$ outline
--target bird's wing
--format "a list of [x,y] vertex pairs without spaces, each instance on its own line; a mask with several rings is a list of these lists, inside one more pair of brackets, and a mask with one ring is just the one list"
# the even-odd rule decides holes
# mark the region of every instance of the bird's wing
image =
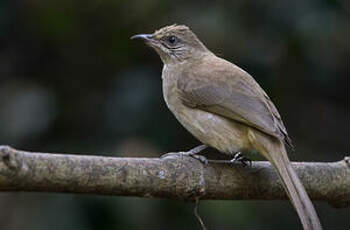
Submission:
[[219,115],[239,122],[255,128],[263,132],[283,140],[288,144],[292,146],[285,127],[276,108],[268,96],[249,74],[230,63],[223,60],[223,65],[218,64],[212,65],[210,69],[204,66],[200,66],[194,71],[184,72],[177,82],[180,98],[185,105],[190,107],[199,109]]

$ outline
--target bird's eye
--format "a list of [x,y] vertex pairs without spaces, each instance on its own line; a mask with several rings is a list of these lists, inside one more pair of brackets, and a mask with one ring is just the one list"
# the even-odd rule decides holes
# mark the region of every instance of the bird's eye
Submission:
[[173,36],[169,36],[168,38],[168,42],[171,44],[175,44],[177,41],[177,37]]

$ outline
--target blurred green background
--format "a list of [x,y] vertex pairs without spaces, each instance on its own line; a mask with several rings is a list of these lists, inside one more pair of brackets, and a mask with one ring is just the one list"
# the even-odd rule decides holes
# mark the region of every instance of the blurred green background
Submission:
[[[253,75],[266,91],[278,107],[296,147],[296,151],[290,153],[291,160],[316,161],[336,161],[342,159],[350,150],[349,134],[350,124],[349,76],[350,72],[350,2],[345,0],[277,1],[246,0],[226,1],[103,0],[53,0],[49,1],[33,0],[0,1],[0,143],[31,151],[79,153],[118,156],[133,156],[154,157],[166,152],[186,150],[199,144],[175,119],[163,103],[160,79],[162,64],[157,54],[140,42],[130,41],[130,36],[139,33],[149,33],[163,26],[175,23],[189,25],[212,52],[235,63]],[[33,229],[154,229],[200,229],[192,213],[193,204],[167,200],[61,194],[17,193],[0,193],[0,225],[2,230]],[[290,203],[283,201],[205,201],[201,203],[201,214],[209,229],[299,229],[300,225],[297,216]],[[316,207],[325,229],[344,229],[349,223],[350,209],[335,209],[324,203],[316,202]]]

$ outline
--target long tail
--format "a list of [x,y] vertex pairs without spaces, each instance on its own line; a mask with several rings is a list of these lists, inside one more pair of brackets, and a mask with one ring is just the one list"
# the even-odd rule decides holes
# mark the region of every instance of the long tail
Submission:
[[262,140],[258,143],[265,143],[264,145],[260,145],[261,154],[262,154],[273,164],[276,169],[279,176],[283,183],[285,189],[290,199],[298,214],[304,229],[305,230],[321,230],[322,228],[321,224],[313,205],[301,182],[293,168],[288,158],[284,144],[280,140],[272,141],[266,141],[266,137],[260,136],[259,134],[260,138],[265,138],[265,141]]

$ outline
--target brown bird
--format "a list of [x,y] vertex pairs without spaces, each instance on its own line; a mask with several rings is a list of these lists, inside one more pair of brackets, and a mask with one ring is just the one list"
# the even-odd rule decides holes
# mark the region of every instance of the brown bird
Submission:
[[223,153],[234,156],[240,160],[245,161],[244,157],[238,153],[243,152],[256,151],[260,153],[274,165],[283,183],[285,189],[300,218],[302,224],[305,230],[316,229],[322,229],[320,222],[313,205],[302,184],[294,170],[288,158],[284,143],[291,145],[291,142],[280,115],[273,103],[268,96],[255,80],[246,72],[237,66],[212,54],[188,27],[183,25],[172,25],[160,29],[151,34],[134,35],[131,39],[138,38],[142,39],[158,53],[164,65],[162,73],[163,89],[164,98],[168,107],[183,126],[204,144],[188,152],[187,155],[195,155],[208,146],[215,148]]

